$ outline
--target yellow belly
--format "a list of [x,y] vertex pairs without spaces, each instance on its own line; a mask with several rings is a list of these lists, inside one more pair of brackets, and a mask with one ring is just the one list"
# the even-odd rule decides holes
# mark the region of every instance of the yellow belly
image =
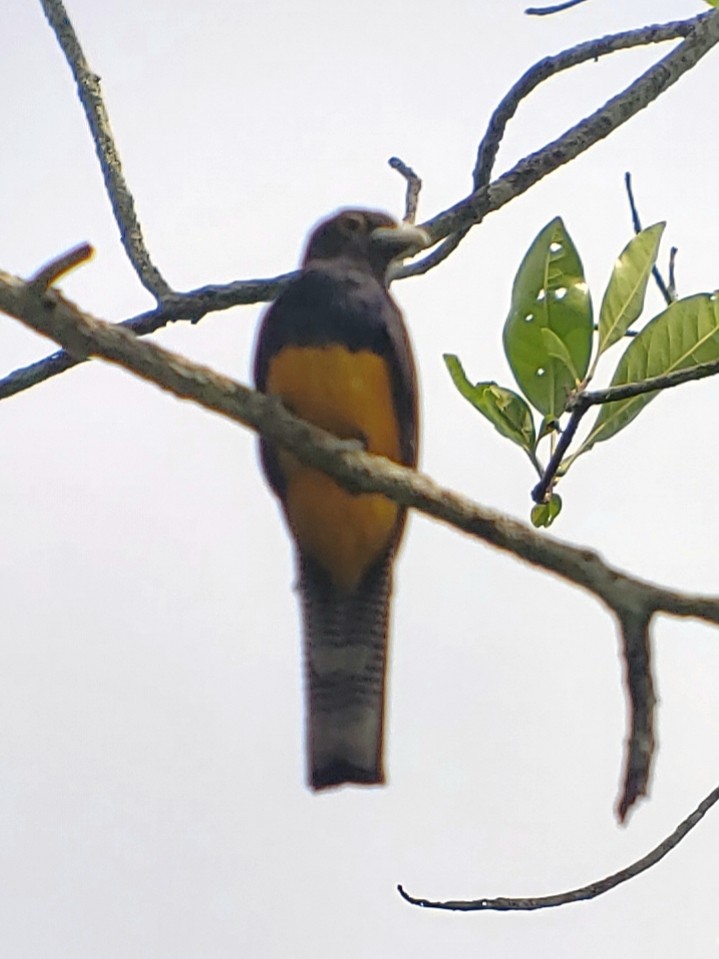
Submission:
[[[367,450],[397,461],[401,460],[400,434],[392,394],[388,366],[383,358],[369,351],[352,352],[338,345],[322,347],[284,347],[271,361],[267,379],[267,392],[280,396],[288,407],[298,415],[344,439],[361,439]],[[396,526],[399,507],[383,496],[374,494],[352,495],[318,470],[305,466],[291,454],[280,450],[278,454],[280,466],[287,480],[286,509],[292,530],[301,548],[324,567],[339,587],[347,591],[353,590],[369,567],[390,543]]]

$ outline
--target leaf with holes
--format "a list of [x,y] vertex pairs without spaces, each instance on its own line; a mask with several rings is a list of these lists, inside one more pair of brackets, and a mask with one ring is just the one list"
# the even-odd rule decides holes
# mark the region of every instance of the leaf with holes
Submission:
[[557,419],[564,410],[568,396],[586,374],[591,352],[593,330],[591,301],[578,253],[560,218],[555,218],[539,233],[522,261],[514,281],[510,311],[504,329],[504,344],[507,357],[518,385],[531,404],[542,413]]
[[[631,343],[622,357],[610,385],[615,386],[641,382],[650,378],[714,361],[719,360],[719,293],[696,295],[673,303],[646,326]],[[608,439],[629,424],[660,391],[653,392],[603,405],[592,429],[579,452],[586,452],[596,443]]]
[[443,358],[454,383],[459,392],[481,413],[491,422],[499,433],[522,447],[533,458],[536,440],[534,424],[531,412],[525,401],[517,394],[492,382],[472,384],[467,378],[461,363],[457,356],[446,353]]
[[617,260],[601,305],[599,323],[599,354],[603,352],[623,337],[642,312],[648,281],[657,256],[660,241],[665,227],[665,223],[658,223],[640,232],[627,245]]

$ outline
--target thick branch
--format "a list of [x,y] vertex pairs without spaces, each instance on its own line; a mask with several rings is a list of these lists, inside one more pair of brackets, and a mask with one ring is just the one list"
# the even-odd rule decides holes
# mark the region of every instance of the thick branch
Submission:
[[466,901],[436,901],[410,896],[400,884],[397,890],[407,902],[426,908],[460,911],[530,911],[555,907],[596,898],[654,866],[682,841],[719,799],[719,788],[717,786],[673,832],[648,854],[629,866],[605,878],[579,888],[563,893],[533,898],[510,898],[506,897],[488,898]]
[[86,116],[101,167],[107,192],[126,252],[142,284],[159,301],[171,292],[171,288],[152,262],[144,242],[140,225],[135,212],[134,201],[123,175],[120,159],[111,130],[109,120],[100,89],[100,78],[91,69],[85,58],[78,39],[61,0],[40,0],[47,19],[68,62],[77,86],[78,95]]
[[[431,515],[588,590],[610,607],[620,622],[625,643],[626,668],[633,720],[625,768],[624,788],[617,807],[624,816],[633,798],[646,792],[651,758],[653,696],[643,694],[652,689],[647,652],[644,680],[635,670],[638,631],[632,628],[642,617],[646,624],[644,644],[648,643],[648,624],[655,613],[663,611],[702,619],[719,624],[719,598],[686,595],[649,584],[612,568],[595,553],[538,534],[527,527],[484,508],[451,491],[442,488],[422,474],[360,451],[349,451],[336,438],[293,416],[276,401],[141,339],[127,329],[99,321],[81,312],[54,290],[45,292],[43,283],[23,281],[0,272],[0,308],[36,330],[58,340],[75,359],[101,355],[183,398],[189,399],[256,430],[291,450],[302,460],[324,471],[353,492],[380,492],[399,503]],[[39,276],[52,276],[53,265],[42,270]]]
[[299,420],[273,400],[209,369],[139,338],[128,329],[92,318],[81,311],[53,289],[42,295],[30,283],[0,272],[0,309],[61,343],[76,358],[99,356],[122,366],[182,398],[186,398],[264,434],[355,492],[380,492],[404,506],[413,507],[588,590],[616,612],[632,607],[719,623],[719,598],[681,593],[653,585],[609,566],[594,552],[551,538],[440,486],[425,475],[364,452],[348,450],[328,433]]

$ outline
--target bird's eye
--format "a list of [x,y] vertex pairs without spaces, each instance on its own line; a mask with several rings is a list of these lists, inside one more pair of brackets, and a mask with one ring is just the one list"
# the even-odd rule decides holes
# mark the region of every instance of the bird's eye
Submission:
[[366,224],[365,223],[364,218],[358,215],[349,214],[344,217],[343,222],[343,226],[347,233],[361,233],[365,231]]

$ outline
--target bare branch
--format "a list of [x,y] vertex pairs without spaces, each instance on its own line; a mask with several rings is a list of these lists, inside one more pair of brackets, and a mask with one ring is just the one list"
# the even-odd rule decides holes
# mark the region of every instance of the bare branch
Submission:
[[416,262],[404,265],[398,269],[395,279],[402,279],[412,276],[423,275],[447,259],[460,244],[469,232],[473,223],[452,233],[437,247]]
[[[650,26],[620,33],[582,43],[536,63],[517,81],[502,99],[490,118],[487,130],[479,145],[473,176],[473,191],[477,192],[489,183],[499,147],[509,122],[515,114],[522,100],[527,98],[541,83],[561,72],[602,56],[641,45],[663,42],[688,36],[699,21],[708,15],[704,14],[690,20]],[[460,244],[471,228],[471,224],[459,231],[451,234],[439,247],[433,250],[422,259],[398,272],[399,276],[424,274],[447,258]]]
[[422,187],[422,179],[416,174],[414,170],[397,157],[391,157],[388,161],[389,166],[397,171],[407,182],[406,192],[404,223],[414,224],[416,219],[419,197]]
[[[118,325],[131,330],[139,336],[153,333],[170,323],[183,320],[195,323],[208,313],[220,311],[237,306],[269,301],[275,298],[281,290],[297,273],[290,273],[267,279],[257,279],[241,281],[225,285],[210,285],[185,293],[174,294],[164,300],[159,307],[127,319]],[[12,372],[0,380],[0,401],[28,389],[77,365],[83,361],[61,350],[41,360]]]
[[649,26],[587,41],[554,55],[544,58],[528,70],[513,86],[503,98],[493,113],[486,132],[479,146],[473,176],[475,190],[485,186],[489,181],[499,147],[509,122],[515,114],[522,100],[527,98],[539,85],[555,75],[589,61],[595,61],[604,56],[638,46],[664,42],[689,36],[695,27],[708,14],[703,14],[689,20]]
[[625,673],[625,685],[628,695],[630,710],[630,724],[625,753],[625,767],[622,790],[617,805],[617,815],[620,822],[624,822],[629,811],[638,799],[647,794],[655,743],[654,730],[654,713],[656,702],[654,690],[649,627],[652,612],[632,598],[627,606],[617,612],[622,640],[622,655]]
[[648,624],[659,611],[719,623],[719,598],[681,593],[653,585],[611,567],[595,553],[546,536],[441,487],[425,475],[361,451],[350,450],[330,434],[294,417],[275,400],[141,339],[126,328],[102,322],[82,313],[54,289],[44,293],[32,284],[0,272],[0,308],[40,332],[57,340],[75,359],[100,356],[122,366],[182,398],[186,398],[260,432],[293,452],[303,461],[322,470],[353,492],[380,492],[404,506],[413,507],[589,591],[613,611],[620,624],[624,638],[628,688],[633,714],[624,788],[617,808],[625,816],[633,798],[645,793],[651,760],[653,695],[648,652]]
[[[689,27],[689,32],[684,41],[623,91],[611,99],[602,107],[537,152],[526,157],[488,186],[481,186],[463,200],[421,225],[435,241],[481,223],[485,216],[499,209],[512,199],[525,192],[542,178],[575,158],[612,132],[652,102],[698,62],[719,40],[719,11],[713,11],[684,22],[646,29],[653,32],[649,36],[667,39],[662,30],[680,37]],[[439,261],[435,255],[429,266],[426,258],[404,268],[398,275],[402,277],[422,274]],[[643,42],[635,38],[633,45]]]
[[[532,67],[519,79],[502,99],[490,118],[487,130],[478,148],[473,177],[473,189],[475,193],[485,187],[489,182],[499,148],[508,124],[515,114],[522,100],[527,98],[541,83],[561,72],[602,56],[641,45],[656,43],[687,37],[701,20],[707,18],[707,13],[686,21],[677,21],[661,25],[654,25],[585,42],[540,61]],[[441,245],[416,263],[406,266],[398,275],[403,276],[422,274],[435,267],[453,252],[471,229],[471,224],[463,229],[450,235]]]
[[484,898],[468,901],[436,901],[414,897],[407,893],[401,885],[397,887],[400,894],[407,902],[426,908],[461,911],[533,911],[593,899],[630,880],[655,865],[677,846],[719,800],[719,786],[708,794],[691,814],[677,826],[673,833],[646,855],[629,866],[605,878],[579,888],[564,893],[532,898]]
[[349,451],[330,434],[293,416],[275,401],[207,368],[141,339],[128,329],[96,319],[78,309],[53,288],[42,296],[30,283],[0,271],[0,309],[59,342],[74,357],[98,356],[117,364],[171,392],[221,414],[263,434],[296,454],[301,460],[320,469],[354,492],[380,492],[402,505],[412,507],[588,590],[619,614],[628,609],[640,609],[705,620],[719,625],[719,598],[680,593],[645,582],[606,564],[597,554],[536,532],[530,527],[481,506],[437,484],[426,475],[361,451]]
[[380,492],[404,506],[413,507],[592,592],[614,611],[635,608],[699,618],[719,625],[719,598],[694,596],[660,588],[610,567],[595,553],[540,534],[524,524],[508,519],[434,483],[428,476],[370,454],[338,448],[335,437],[300,420],[267,397],[136,336],[133,332],[119,325],[106,323],[83,313],[54,289],[41,296],[32,284],[5,273],[0,273],[0,309],[61,343],[75,357],[99,356],[118,364],[181,397],[189,399],[266,435],[355,492]]
[[141,228],[135,212],[134,201],[123,175],[120,159],[111,130],[109,120],[100,89],[100,78],[91,69],[85,58],[78,39],[61,0],[40,0],[46,17],[54,32],[73,74],[101,167],[106,188],[125,250],[142,284],[159,301],[172,292],[171,288],[151,261],[143,239]]

